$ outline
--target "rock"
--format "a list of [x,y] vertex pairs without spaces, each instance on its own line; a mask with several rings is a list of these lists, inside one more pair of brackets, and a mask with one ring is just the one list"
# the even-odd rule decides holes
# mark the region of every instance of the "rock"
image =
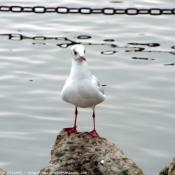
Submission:
[[144,175],[141,169],[130,159],[125,156],[123,152],[119,147],[103,138],[93,137],[87,133],[73,133],[69,134],[63,130],[62,130],[57,137],[55,143],[51,152],[51,159],[47,166],[41,170],[38,175],[49,174],[55,175],[58,174],[70,174],[103,175]]
[[168,175],[175,175],[175,158],[174,156],[173,162],[170,164],[168,172]]
[[7,175],[7,173],[3,170],[0,168],[0,175]]
[[168,171],[169,167],[164,167],[159,173],[158,175],[168,175]]
[[175,156],[173,160],[173,161],[170,165],[169,167],[166,167],[162,170],[161,171],[159,174],[160,175],[175,175]]

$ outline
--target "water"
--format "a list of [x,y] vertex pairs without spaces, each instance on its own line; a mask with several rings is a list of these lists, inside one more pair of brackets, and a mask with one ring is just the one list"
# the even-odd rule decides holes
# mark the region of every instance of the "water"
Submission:
[[[104,84],[108,85],[105,89],[106,99],[102,104],[98,105],[96,110],[97,130],[99,134],[122,148],[126,156],[134,160],[143,170],[146,175],[158,173],[164,166],[168,165],[173,160],[175,148],[174,137],[175,133],[174,126],[175,119],[174,115],[175,111],[175,83],[174,79],[175,71],[173,63],[175,62],[174,37],[175,20],[173,15],[161,16],[154,16],[144,15],[132,16],[122,15],[118,16],[92,15],[81,15],[77,14],[73,15],[44,14],[40,15],[25,13],[0,13],[1,30],[0,35],[1,46],[0,49],[0,122],[0,167],[8,171],[22,171],[23,173],[30,171],[38,171],[46,165],[50,159],[50,151],[57,135],[60,130],[64,127],[72,126],[74,109],[72,105],[68,104],[61,100],[60,94],[65,81],[69,74],[71,64],[70,47],[66,45],[75,42],[80,42],[86,46],[86,56],[89,66],[92,71],[100,80]],[[170,0],[165,3],[162,1],[149,1],[141,2],[133,0],[131,4],[123,1],[104,1],[102,6],[136,7],[167,7],[166,3],[171,7],[175,6],[174,2]],[[78,131],[90,131],[92,127],[91,109],[79,109]],[[46,1],[38,2],[32,2],[18,1],[16,5],[34,5],[57,6],[59,5],[79,7],[85,5],[77,1],[59,4],[55,3],[51,4]],[[101,6],[97,1],[88,3],[87,6]],[[14,4],[13,1],[8,1],[5,5]],[[156,43],[153,47],[150,43]],[[41,36],[46,37],[44,41]]]

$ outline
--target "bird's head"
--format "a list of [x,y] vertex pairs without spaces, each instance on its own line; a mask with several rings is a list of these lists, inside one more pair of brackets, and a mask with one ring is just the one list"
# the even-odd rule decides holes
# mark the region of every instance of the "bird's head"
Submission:
[[76,45],[75,45],[71,48],[71,52],[72,56],[75,61],[86,61],[85,56],[85,47],[83,45],[79,44],[78,44]]

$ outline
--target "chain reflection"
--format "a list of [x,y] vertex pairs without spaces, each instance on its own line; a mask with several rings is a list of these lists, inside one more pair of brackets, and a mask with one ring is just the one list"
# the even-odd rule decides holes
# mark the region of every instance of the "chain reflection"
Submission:
[[[58,47],[64,49],[76,44],[91,45],[97,46],[99,45],[104,46],[102,45],[108,46],[112,49],[108,50],[104,50],[100,52],[103,55],[108,55],[108,56],[116,54],[121,50],[119,49],[124,49],[124,52],[142,52],[161,53],[168,53],[174,56],[175,56],[175,51],[152,50],[149,49],[158,47],[157,48],[161,45],[158,43],[142,43],[130,42],[125,46],[119,46],[113,42],[115,42],[115,40],[113,39],[103,39],[103,43],[85,42],[84,40],[90,40],[92,37],[88,35],[80,35],[76,37],[74,37],[80,41],[76,41],[65,37],[52,37],[40,36],[36,36],[30,37],[32,36],[26,36],[21,34],[15,33],[11,33],[9,34],[0,34],[0,37],[7,37],[8,40],[19,41],[28,40],[32,40],[36,42],[32,42],[33,45],[37,45],[39,44],[46,45],[46,42],[49,40],[55,40],[60,42],[60,43],[55,45],[58,46]],[[131,57],[131,59],[139,60],[137,59],[144,60],[149,60],[154,61],[155,59],[156,58],[140,57]],[[172,64],[164,64],[165,66],[170,65],[174,65],[174,63],[170,63]],[[171,48],[169,48],[175,50],[175,46],[171,46]],[[81,39],[82,40],[84,41],[81,42]]]

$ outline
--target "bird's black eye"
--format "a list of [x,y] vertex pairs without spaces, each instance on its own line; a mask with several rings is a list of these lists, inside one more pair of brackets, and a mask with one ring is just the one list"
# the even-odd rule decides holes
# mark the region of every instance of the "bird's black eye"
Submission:
[[74,54],[77,55],[77,53],[74,49]]

